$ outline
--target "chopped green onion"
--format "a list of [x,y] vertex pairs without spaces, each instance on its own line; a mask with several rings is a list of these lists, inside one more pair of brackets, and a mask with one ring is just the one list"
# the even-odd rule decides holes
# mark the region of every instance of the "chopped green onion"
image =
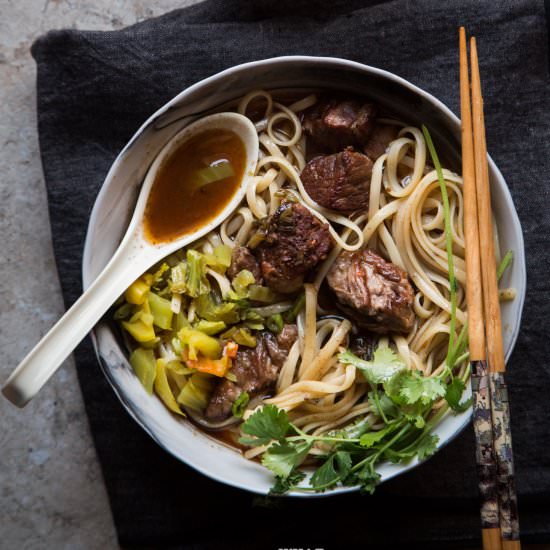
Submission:
[[290,310],[285,313],[285,321],[288,323],[293,323],[298,315],[305,306],[305,293],[302,293],[296,300],[293,306]]
[[276,314],[271,316],[266,320],[265,324],[267,329],[273,333],[278,335],[282,331],[283,327],[283,318],[281,314]]
[[513,258],[513,254],[512,250],[509,250],[505,255],[502,260],[497,270],[497,280],[500,280],[504,272],[510,264]]
[[444,219],[448,267],[450,288],[450,301],[451,305],[450,328],[449,341],[446,361],[448,368],[453,368],[452,360],[454,348],[456,318],[457,296],[457,282],[455,277],[453,255],[453,245],[449,202],[446,184],[443,175],[442,168],[429,132],[426,126],[422,125],[422,129],[428,149],[436,170],[442,196]]
[[250,399],[249,395],[246,391],[242,391],[232,406],[232,415],[238,418],[242,418],[247,406]]

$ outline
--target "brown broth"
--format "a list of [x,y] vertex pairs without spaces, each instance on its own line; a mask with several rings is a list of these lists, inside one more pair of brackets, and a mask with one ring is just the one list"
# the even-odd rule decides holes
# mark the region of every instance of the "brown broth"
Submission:
[[243,445],[238,442],[238,435],[235,434],[235,432],[229,429],[215,430],[206,430],[202,429],[207,435],[221,443],[234,449],[238,450],[241,454],[250,448]]
[[[153,243],[168,242],[186,234],[191,233],[215,218],[231,200],[241,183],[244,173],[246,161],[246,153],[244,145],[239,136],[230,130],[206,130],[185,142],[174,152],[158,173],[152,187],[146,206],[144,217],[144,230],[146,239]],[[227,160],[232,164],[234,175],[198,188],[193,178],[197,171],[222,160]]]

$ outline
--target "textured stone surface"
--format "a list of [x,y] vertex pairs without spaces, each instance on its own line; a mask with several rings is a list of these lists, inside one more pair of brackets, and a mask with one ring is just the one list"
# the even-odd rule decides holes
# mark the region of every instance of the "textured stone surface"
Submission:
[[[62,302],[51,246],[46,197],[39,158],[35,106],[35,66],[28,50],[34,38],[51,29],[67,27],[98,30],[115,29],[197,1],[158,0],[153,3],[143,0],[94,0],[0,0],[0,214],[0,232],[2,239],[0,250],[1,281],[0,286],[0,345],[3,355],[0,365],[0,381],[4,381],[16,364],[62,313]],[[20,411],[0,397],[0,547],[25,549],[44,548],[117,548],[116,536],[72,361],[68,361],[36,399]]]

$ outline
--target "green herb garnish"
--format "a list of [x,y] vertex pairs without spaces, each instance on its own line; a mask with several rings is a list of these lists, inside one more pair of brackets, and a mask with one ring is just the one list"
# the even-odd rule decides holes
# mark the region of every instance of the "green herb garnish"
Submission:
[[233,404],[232,407],[232,415],[238,418],[242,418],[243,415],[249,402],[250,398],[249,394],[245,391],[240,393],[240,394]]

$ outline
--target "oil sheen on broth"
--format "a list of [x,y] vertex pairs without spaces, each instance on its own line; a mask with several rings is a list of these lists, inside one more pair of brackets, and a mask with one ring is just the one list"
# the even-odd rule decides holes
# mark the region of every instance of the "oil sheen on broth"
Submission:
[[246,159],[245,147],[238,135],[228,130],[215,129],[206,131],[184,142],[171,156],[158,173],[147,202],[144,219],[144,230],[147,240],[154,243],[168,242],[193,231],[206,224],[220,213],[234,195],[242,180]]

